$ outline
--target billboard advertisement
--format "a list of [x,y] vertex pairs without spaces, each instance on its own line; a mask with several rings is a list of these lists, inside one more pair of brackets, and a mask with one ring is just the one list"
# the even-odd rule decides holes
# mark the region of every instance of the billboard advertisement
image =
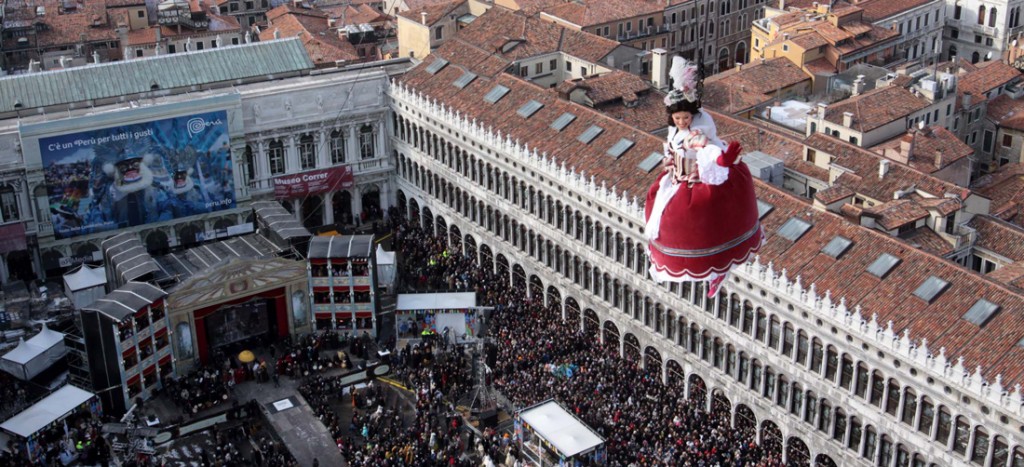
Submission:
[[57,239],[67,238],[235,208],[233,169],[230,150],[227,112],[222,110],[42,138],[39,143],[54,233]]

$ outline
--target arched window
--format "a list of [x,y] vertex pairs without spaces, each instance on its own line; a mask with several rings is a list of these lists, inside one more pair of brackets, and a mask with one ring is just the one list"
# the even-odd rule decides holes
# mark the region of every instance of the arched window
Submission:
[[345,146],[345,140],[343,131],[336,129],[330,133],[330,146],[331,160],[332,164],[339,164],[344,163],[346,159]]
[[997,8],[994,7],[990,9],[989,14],[988,26],[990,27],[994,27],[996,26],[997,16]]
[[953,450],[961,455],[966,454],[967,447],[970,439],[970,427],[968,421],[963,417],[957,417],[955,425],[954,439],[953,446]]
[[268,158],[271,175],[276,175],[285,173],[286,167],[284,153],[284,143],[280,140],[272,140],[268,146]]
[[971,458],[971,462],[977,465],[985,465],[985,463],[989,448],[989,436],[984,428],[980,427],[975,428],[974,437],[975,435]]
[[312,135],[306,134],[301,137],[299,143],[299,157],[301,170],[308,170],[316,167],[316,144]]
[[904,402],[901,420],[908,425],[913,426],[917,408],[917,396],[913,389],[908,387],[904,392]]
[[980,5],[978,11],[977,21],[979,25],[984,25],[986,12],[986,8],[984,5]]
[[360,152],[361,159],[370,159],[375,157],[376,146],[375,141],[375,132],[373,126],[369,124],[365,124],[361,126],[359,134]]

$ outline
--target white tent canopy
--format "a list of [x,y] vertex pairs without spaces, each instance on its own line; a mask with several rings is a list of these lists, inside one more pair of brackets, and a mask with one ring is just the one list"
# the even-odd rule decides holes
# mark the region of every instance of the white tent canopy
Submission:
[[28,341],[22,340],[17,347],[6,354],[0,360],[0,369],[9,373],[22,380],[29,380],[44,371],[66,354],[66,348],[64,344],[64,334],[50,329],[44,324],[42,330]]
[[462,293],[434,293],[412,294],[399,294],[397,302],[397,311],[403,311],[426,310],[465,310],[476,306],[476,294],[473,292],[466,292]]
[[90,400],[94,395],[87,391],[71,385],[66,385],[30,407],[0,425],[0,429],[23,438],[28,438],[52,423],[61,419],[68,415],[80,405]]
[[520,414],[521,420],[530,426],[533,431],[557,449],[560,454],[566,458],[570,458],[579,454],[586,453],[603,444],[604,440],[588,426],[575,417],[554,401],[547,401],[523,410]]
[[105,268],[101,267],[92,267],[84,263],[77,271],[64,275],[65,292],[76,308],[82,308],[91,304],[106,294],[105,288],[106,280]]
[[394,284],[395,270],[395,252],[389,252],[383,249],[383,245],[378,245],[375,253],[376,257],[378,285],[382,287],[390,288]]

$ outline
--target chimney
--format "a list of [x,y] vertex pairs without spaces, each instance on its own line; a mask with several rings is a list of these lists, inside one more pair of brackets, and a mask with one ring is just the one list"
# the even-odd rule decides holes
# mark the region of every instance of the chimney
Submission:
[[852,128],[854,114],[851,112],[844,112],[843,115],[843,126],[847,128]]
[[890,161],[886,159],[879,160],[879,179],[883,179],[887,175],[889,168]]
[[71,60],[66,56],[60,56],[59,61],[60,67],[64,69],[69,68],[69,67]]
[[156,41],[158,44],[162,42],[163,37],[162,36],[162,27],[158,25],[155,27],[156,31]]
[[905,135],[901,137],[900,141],[899,150],[891,154],[893,155],[892,159],[903,164],[908,164],[913,154],[916,136],[914,131],[910,130]]
[[966,110],[970,108],[971,107],[972,99],[972,95],[970,92],[966,92],[963,94],[962,101],[962,108]]
[[828,105],[824,103],[818,103],[817,108],[817,118],[820,119],[824,119]]
[[29,65],[28,72],[31,73],[40,71],[40,62],[36,60],[32,59],[31,61],[30,59]]
[[786,5],[785,0],[780,0],[779,3],[779,9],[783,11],[787,10],[786,9]]
[[934,155],[935,157],[935,167],[940,169],[943,165],[943,156],[941,151],[940,150],[936,150]]
[[425,12],[421,12],[421,24],[426,25],[427,23],[427,12],[423,11]]
[[670,85],[667,74],[670,65],[669,64],[668,54],[666,50],[661,48],[656,48],[652,50],[651,75],[651,81],[654,88],[659,89],[665,88]]
[[275,29],[273,33],[273,38],[276,39],[280,39],[280,31],[279,29]]
[[863,93],[866,85],[865,81],[865,77],[862,73],[861,75],[857,75],[857,77],[853,83],[852,88],[852,96],[857,96]]
[[94,51],[92,57],[93,57],[93,61],[96,65],[97,64],[101,63],[101,59],[100,55],[98,51]]

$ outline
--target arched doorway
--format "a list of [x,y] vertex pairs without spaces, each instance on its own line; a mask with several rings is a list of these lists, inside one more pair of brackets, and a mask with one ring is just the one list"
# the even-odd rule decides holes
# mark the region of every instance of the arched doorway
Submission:
[[365,187],[365,191],[362,192],[361,201],[363,211],[360,214],[362,221],[365,222],[381,219],[383,215],[383,212],[380,205],[380,192],[377,186]]
[[712,417],[731,425],[731,403],[722,390],[717,388],[713,391],[711,413]]
[[466,234],[463,241],[465,251],[465,255],[469,258],[475,263],[477,260],[477,248],[475,239],[470,235]]
[[187,224],[178,230],[178,237],[179,245],[190,245],[198,242],[198,236],[200,229],[194,224]]
[[660,374],[662,366],[662,362],[660,354],[656,348],[649,346],[644,349],[644,368],[648,373],[656,375],[660,378]]
[[396,207],[398,208],[399,212],[404,214],[406,212],[407,204],[407,198],[404,192],[400,188],[396,192]]
[[562,308],[561,298],[559,290],[553,286],[549,286],[547,289],[547,299],[548,307],[560,311]]
[[742,404],[738,404],[736,409],[735,428],[745,434],[753,434],[757,426],[757,420],[755,415],[751,409],[747,406]]
[[787,444],[787,466],[805,467],[809,467],[810,456],[808,447],[802,440],[796,437],[790,437]]
[[685,374],[680,364],[674,360],[669,360],[666,364],[667,381],[666,382],[669,387],[682,387],[685,380]]
[[515,264],[512,269],[513,273],[513,290],[526,291],[527,280],[525,271],[521,265]]
[[566,322],[570,329],[579,329],[581,311],[578,302],[571,296],[566,298],[565,312]]
[[740,64],[747,62],[746,52],[747,54],[746,44],[743,42],[739,42],[736,46],[734,57],[734,64]]
[[[350,225],[353,223],[352,212],[352,196],[350,192],[346,190],[342,190],[334,193],[332,196],[332,208],[333,210],[335,223],[340,224]],[[412,203],[416,203],[414,199]],[[404,214],[404,207],[402,211]],[[402,199],[404,200],[404,194]]]
[[762,448],[767,455],[776,456],[781,456],[782,452],[782,435],[781,431],[775,423],[769,420],[765,420],[762,424],[761,433]]
[[974,64],[978,63],[980,60],[980,52],[976,51],[972,53],[971,63]]
[[441,241],[445,246],[449,245],[449,241],[448,228],[446,220],[441,216],[437,216],[435,221],[436,227],[436,235]]
[[54,275],[64,270],[64,267],[60,266],[61,260],[64,256],[59,250],[51,249],[46,251],[42,254],[42,258],[44,267],[47,271],[47,275]]
[[33,268],[33,265],[27,250],[18,250],[6,254],[6,262],[9,274],[11,280],[32,280],[36,278]]
[[459,226],[452,224],[449,229],[448,236],[450,239],[450,253],[461,256],[462,252],[462,237],[461,230],[457,227]]
[[416,226],[420,225],[420,207],[418,202],[414,197],[409,200],[409,205],[408,220],[412,226]]
[[697,407],[702,409],[706,407],[707,388],[703,379],[698,374],[691,374],[689,377],[689,390],[688,399]]
[[480,247],[480,263],[479,265],[489,273],[493,271],[494,265],[494,259],[493,254],[489,246],[483,243]]
[[535,275],[531,275],[529,279],[529,285],[530,295],[533,299],[538,301],[543,300],[544,286],[539,277]]
[[958,50],[956,46],[951,44],[948,50],[948,58],[949,60],[953,60],[957,55]]
[[730,57],[728,48],[723,47],[719,52],[717,66],[718,72],[722,72],[727,70],[731,68],[730,63]]
[[509,274],[509,263],[507,259],[504,255],[499,253],[496,258],[496,266],[498,277],[504,281],[508,280]]
[[591,336],[595,339],[599,338],[598,333],[600,320],[598,316],[594,310],[588,308],[584,312],[584,331],[586,335]]
[[623,339],[624,344],[623,351],[623,358],[629,362],[640,366],[641,353],[640,346],[638,339],[636,336],[630,333],[626,333]]
[[815,459],[815,467],[837,467],[837,465],[831,458],[831,457],[825,454],[818,454]]
[[619,344],[619,331],[616,325],[611,321],[606,321],[604,324],[603,335],[604,333],[604,343],[606,348],[616,353],[618,352]]
[[311,229],[322,226],[323,224],[323,202],[320,196],[311,195],[304,198],[301,204],[301,217],[302,223],[306,228]]

